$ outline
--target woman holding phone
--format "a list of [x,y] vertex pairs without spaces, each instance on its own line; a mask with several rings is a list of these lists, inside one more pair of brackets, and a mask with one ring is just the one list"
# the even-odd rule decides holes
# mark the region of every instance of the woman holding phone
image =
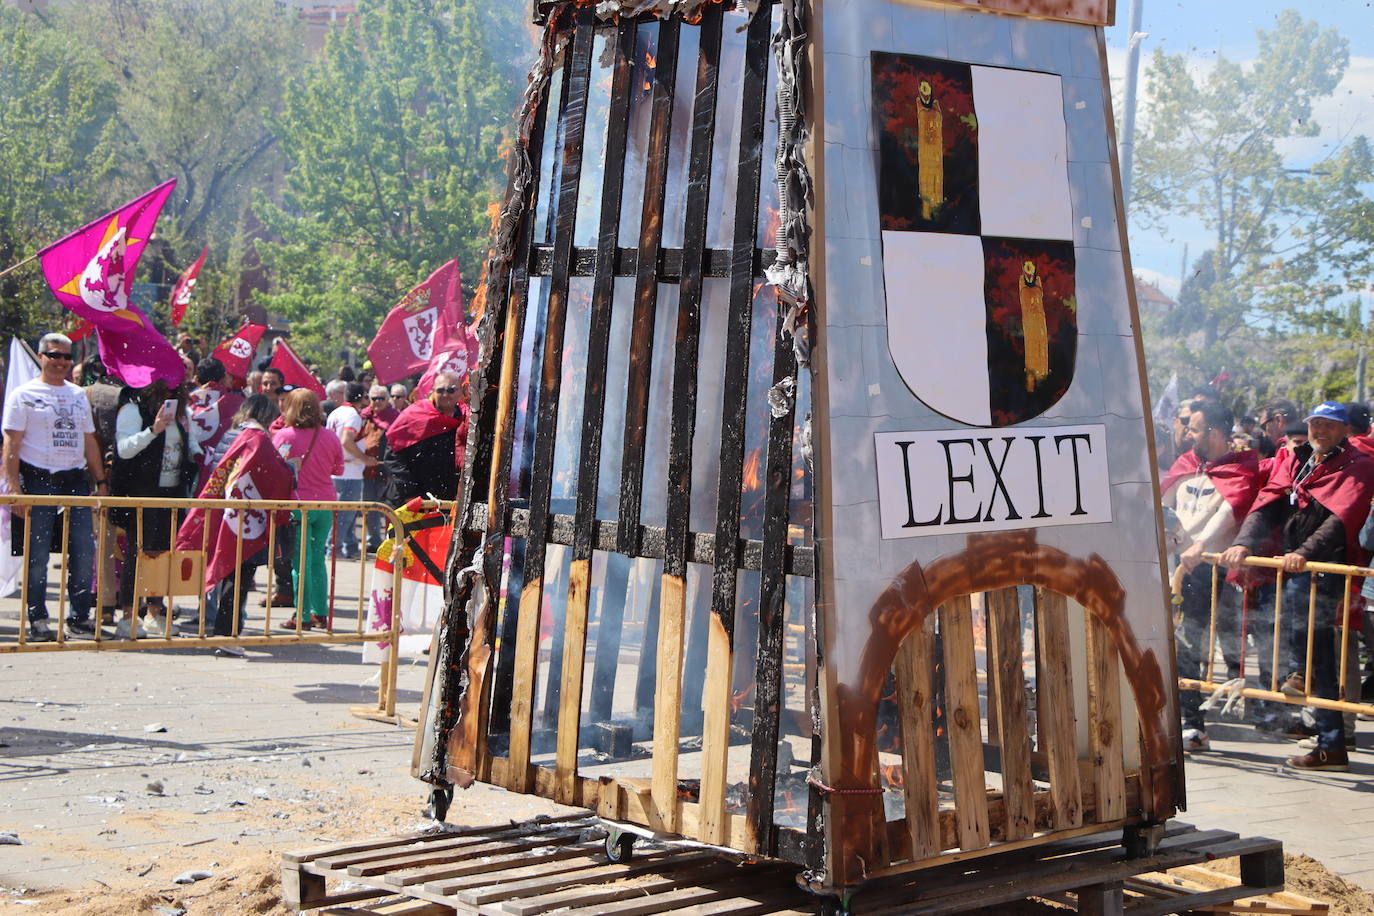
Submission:
[[[119,394],[110,480],[112,496],[155,498],[185,498],[197,472],[198,447],[189,431],[185,412],[186,386],[171,391],[162,380],[140,389],[125,387]],[[133,623],[133,597],[138,553],[155,556],[171,548],[174,509],[166,508],[117,508],[110,511],[111,521],[124,530],[126,538],[125,560],[117,598],[124,615],[116,628],[117,638],[129,638]],[[150,614],[140,635],[165,636],[156,617]],[[154,598],[151,603],[161,608],[162,600]]]
[[[296,483],[293,495],[295,499],[334,502],[337,498],[332,479],[343,472],[343,450],[337,435],[325,426],[323,412],[317,395],[308,388],[296,388],[282,399],[282,428],[274,433],[272,440],[282,457],[295,469]],[[325,551],[332,526],[333,514],[327,511],[317,511],[306,515],[304,557],[298,552],[292,569],[296,593],[302,596],[295,615],[283,624],[289,629],[325,626],[328,620],[328,601]],[[294,520],[299,524],[301,513],[293,513]]]

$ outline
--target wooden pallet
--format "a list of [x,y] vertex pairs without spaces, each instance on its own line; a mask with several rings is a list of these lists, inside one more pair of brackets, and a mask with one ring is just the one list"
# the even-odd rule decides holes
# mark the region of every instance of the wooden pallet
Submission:
[[[577,815],[494,827],[430,832],[331,846],[283,856],[283,886],[286,903],[298,911],[331,907],[330,912],[390,916],[425,916],[456,913],[489,916],[537,916],[555,911],[570,916],[707,913],[737,916],[790,916],[821,913],[822,900],[797,888],[797,867],[684,844],[644,844],[625,864],[610,863],[605,852],[606,827],[593,817]],[[1284,881],[1281,843],[1264,838],[1244,839],[1226,831],[1199,831],[1187,824],[1170,824],[1153,855],[1126,860],[1118,831],[1093,834],[871,882],[850,902],[853,915],[952,914],[1038,896],[1056,898],[1072,892],[1081,912],[1158,916],[1281,891]],[[1232,856],[1241,857],[1241,881],[1220,888],[1153,885],[1156,893],[1141,893],[1142,875]],[[1291,913],[1292,909],[1272,908],[1256,912]]]

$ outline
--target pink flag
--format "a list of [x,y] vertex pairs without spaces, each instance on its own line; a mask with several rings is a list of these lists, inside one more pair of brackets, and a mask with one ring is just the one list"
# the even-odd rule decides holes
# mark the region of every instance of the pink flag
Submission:
[[278,345],[271,361],[272,366],[282,371],[285,384],[308,388],[316,392],[321,398],[325,398],[325,390],[318,380],[309,370],[305,363],[296,355],[284,338]]
[[436,352],[447,350],[462,342],[463,322],[463,300],[460,274],[456,259],[439,267],[422,283],[406,294],[385,318],[374,340],[367,349],[378,383],[387,384],[425,370],[431,363]]
[[184,317],[197,281],[198,274],[209,251],[206,244],[197,260],[178,278],[171,295],[171,318],[173,326],[179,326]]
[[251,370],[252,360],[263,335],[267,329],[265,325],[246,323],[231,337],[222,342],[211,355],[223,363],[229,375],[244,380]]
[[176,184],[173,179],[37,252],[49,288],[63,306],[95,327],[101,357],[108,371],[133,387],[143,387],[160,378],[175,387],[186,374],[182,359],[141,310],[128,300],[137,262],[154,229],[160,210]]

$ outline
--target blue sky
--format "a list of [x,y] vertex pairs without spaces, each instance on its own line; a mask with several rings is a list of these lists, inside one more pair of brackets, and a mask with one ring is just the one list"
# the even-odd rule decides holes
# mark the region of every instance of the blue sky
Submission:
[[[1219,54],[1238,61],[1251,60],[1257,51],[1256,30],[1271,28],[1278,11],[1292,8],[1326,28],[1337,28],[1350,43],[1351,64],[1334,97],[1320,104],[1314,114],[1323,131],[1320,137],[1284,145],[1283,151],[1294,167],[1309,165],[1341,138],[1359,134],[1374,137],[1374,7],[1369,0],[1323,0],[1319,3],[1285,0],[1143,0],[1141,31],[1148,35],[1142,41],[1141,74],[1156,47],[1170,54],[1186,53],[1202,68]],[[1210,243],[1204,227],[1179,220],[1162,233],[1131,226],[1131,249],[1137,273],[1156,279],[1167,292],[1176,292],[1186,243],[1190,260],[1196,258]],[[1106,32],[1115,98],[1120,105],[1126,57],[1130,0],[1117,0],[1118,24]]]

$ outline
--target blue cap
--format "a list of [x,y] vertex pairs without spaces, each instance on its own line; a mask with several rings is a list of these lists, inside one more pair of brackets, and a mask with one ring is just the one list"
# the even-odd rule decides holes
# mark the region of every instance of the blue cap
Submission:
[[1318,418],[1332,420],[1344,424],[1349,424],[1348,414],[1345,407],[1342,403],[1333,401],[1325,401],[1313,408],[1305,419],[1306,422]]

